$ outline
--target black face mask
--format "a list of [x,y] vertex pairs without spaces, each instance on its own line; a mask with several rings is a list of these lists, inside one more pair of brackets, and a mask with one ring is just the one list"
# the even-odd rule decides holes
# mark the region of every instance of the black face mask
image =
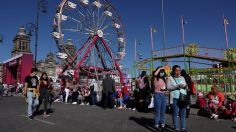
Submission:
[[46,79],[43,78],[43,81],[48,81],[46,77]]

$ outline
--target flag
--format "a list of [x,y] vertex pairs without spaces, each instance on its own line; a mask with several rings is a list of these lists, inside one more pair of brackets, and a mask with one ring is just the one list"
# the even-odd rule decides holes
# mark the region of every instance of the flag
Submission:
[[152,28],[151,26],[151,30],[154,34],[155,33],[157,32],[157,28],[153,26]]
[[0,43],[4,42],[3,41],[3,38],[1,34],[0,36]]
[[183,25],[187,24],[187,22],[183,16],[181,16],[182,22]]
[[138,40],[138,45],[142,45],[143,43],[143,42]]
[[226,25],[230,24],[229,23],[227,19],[228,18],[224,18],[224,24]]

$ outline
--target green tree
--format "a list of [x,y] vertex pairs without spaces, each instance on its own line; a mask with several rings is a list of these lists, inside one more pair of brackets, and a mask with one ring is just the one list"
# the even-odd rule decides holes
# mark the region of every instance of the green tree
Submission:
[[229,48],[226,52],[225,50],[224,57],[225,59],[233,61],[234,60],[236,60],[236,48]]

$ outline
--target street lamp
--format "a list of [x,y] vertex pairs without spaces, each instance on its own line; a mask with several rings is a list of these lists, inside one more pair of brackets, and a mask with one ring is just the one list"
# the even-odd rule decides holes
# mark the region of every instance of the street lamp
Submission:
[[38,43],[38,39],[39,31],[38,33],[39,27],[39,16],[40,12],[45,13],[47,13],[47,8],[48,4],[46,0],[37,0],[37,8],[36,12],[37,10],[36,15],[37,13],[36,21],[36,25],[32,24],[33,23],[29,24],[32,26],[30,26],[32,30],[30,31],[35,32],[35,37],[36,35],[35,40],[35,55],[34,62],[35,60],[34,64],[34,67],[36,67],[37,57],[37,51]]
[[[137,61],[142,59],[143,54],[141,53],[137,53],[137,48],[139,47],[136,47],[142,45],[142,42],[135,39],[134,46],[135,47],[134,50],[134,75],[136,78],[136,69]],[[137,57],[137,55],[138,55],[138,56]]]

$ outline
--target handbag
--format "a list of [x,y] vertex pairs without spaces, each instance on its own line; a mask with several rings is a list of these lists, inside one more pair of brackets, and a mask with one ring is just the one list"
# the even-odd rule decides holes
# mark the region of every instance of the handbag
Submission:
[[[180,92],[178,101],[181,105],[185,105],[188,104],[188,96]],[[176,78],[172,78],[175,80],[176,84],[178,84],[176,80],[174,79]],[[179,89],[179,91],[180,91],[180,90]]]
[[154,108],[154,96],[152,96],[151,101],[148,107],[149,108]]
[[186,103],[187,105],[188,99],[187,95],[180,93],[179,98],[179,102],[182,103]]

